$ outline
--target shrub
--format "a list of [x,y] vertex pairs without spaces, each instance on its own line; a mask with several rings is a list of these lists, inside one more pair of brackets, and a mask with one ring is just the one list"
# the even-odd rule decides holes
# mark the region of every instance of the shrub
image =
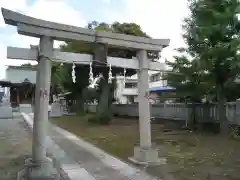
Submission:
[[103,125],[107,125],[110,124],[110,123],[112,119],[111,115],[109,114],[102,114],[101,116],[97,116],[96,114],[94,115],[92,115],[88,117],[88,122],[91,123]]
[[99,118],[98,116],[99,124],[105,125],[110,124],[110,123],[112,119],[112,117],[108,114],[103,114],[105,115],[101,115]]
[[97,124],[99,120],[98,119],[96,116],[89,116],[87,119],[88,122],[91,123]]

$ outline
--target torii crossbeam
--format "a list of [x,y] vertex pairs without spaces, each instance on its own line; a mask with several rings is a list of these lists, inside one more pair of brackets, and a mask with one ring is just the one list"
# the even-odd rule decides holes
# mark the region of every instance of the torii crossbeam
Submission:
[[[89,54],[72,53],[68,52],[62,52],[58,49],[54,49],[56,50],[53,50],[52,61],[57,62],[73,63],[78,64],[90,64],[93,60],[93,56]],[[8,59],[12,59],[27,60],[36,61],[38,57],[38,52],[37,48],[27,49],[27,48],[7,47],[7,57]],[[119,67],[131,69],[139,69],[139,62],[137,58],[133,57],[132,59],[111,57],[109,55],[107,58],[107,64],[110,64],[115,67]],[[149,70],[158,71],[165,71],[165,65],[164,63],[156,62],[152,62],[149,58]]]
[[30,179],[39,178],[43,179],[52,177],[51,165],[46,157],[46,135],[48,119],[48,109],[49,97],[48,97],[50,85],[52,61],[82,64],[87,64],[91,62],[93,58],[91,55],[83,54],[61,52],[53,49],[53,40],[81,41],[100,45],[107,49],[107,47],[117,47],[129,49],[133,49],[137,51],[137,58],[130,59],[107,57],[105,57],[106,61],[113,66],[127,68],[138,69],[139,111],[140,146],[134,149],[134,157],[130,159],[139,163],[159,163],[158,152],[157,150],[152,148],[151,143],[150,109],[148,99],[147,99],[149,91],[148,76],[148,70],[155,70],[164,71],[164,64],[157,62],[150,62],[147,58],[147,52],[155,52],[160,53],[163,48],[169,45],[169,39],[154,39],[107,32],[98,31],[46,21],[27,16],[19,13],[2,8],[3,17],[6,24],[16,26],[18,33],[23,35],[40,38],[39,51],[36,49],[29,49],[8,47],[7,58],[31,60],[38,60],[38,67],[36,83],[34,118],[33,136],[32,159],[28,161],[26,177],[30,177]]

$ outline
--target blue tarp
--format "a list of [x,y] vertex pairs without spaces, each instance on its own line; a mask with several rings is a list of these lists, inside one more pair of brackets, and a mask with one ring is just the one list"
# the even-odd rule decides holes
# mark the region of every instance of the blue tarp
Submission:
[[164,92],[171,91],[175,91],[175,88],[168,86],[158,86],[160,87],[156,87],[150,88],[150,92]]

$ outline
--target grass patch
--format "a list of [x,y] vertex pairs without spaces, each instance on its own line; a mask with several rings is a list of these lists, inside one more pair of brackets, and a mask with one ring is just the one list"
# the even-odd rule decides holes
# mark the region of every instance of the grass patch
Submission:
[[113,155],[117,156],[123,159],[127,159],[128,157],[132,155],[134,146],[138,141],[139,137],[138,133],[138,125],[131,123],[130,127],[128,122],[123,123],[120,119],[115,121],[108,125],[100,125],[92,124],[87,122],[87,116],[70,116],[64,117],[57,118],[53,118],[51,121],[55,124],[68,131],[76,135],[81,137],[106,151]]
[[[164,133],[164,125],[158,124],[152,124],[152,139],[154,144],[161,148],[167,158],[170,173],[178,180],[235,180],[240,179],[240,173],[238,173],[240,166],[240,141],[230,139],[227,137],[223,137],[220,135],[192,133],[190,132],[170,134]],[[86,116],[65,116],[58,118],[53,118],[51,121],[62,128],[94,144],[109,153],[125,160],[129,157],[133,155],[133,148],[139,141],[138,121],[133,119],[115,118],[110,125],[103,126],[99,125],[88,124],[86,120]],[[162,176],[162,167],[148,167],[147,170],[154,175]]]

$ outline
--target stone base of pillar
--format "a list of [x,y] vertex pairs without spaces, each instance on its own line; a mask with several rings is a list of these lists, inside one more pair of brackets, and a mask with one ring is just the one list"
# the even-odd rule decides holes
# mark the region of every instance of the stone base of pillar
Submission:
[[24,169],[18,173],[18,175],[17,180],[60,180],[60,176],[55,168],[53,168],[52,160],[48,158],[47,157],[46,161],[42,162],[39,164],[35,164],[33,163],[31,157],[30,159],[26,159],[25,162]]
[[129,160],[136,164],[141,165],[147,165],[151,166],[157,165],[166,164],[166,158],[160,158],[158,154],[158,150],[157,149],[149,148],[148,149],[139,147],[135,147],[134,150],[134,156],[129,158]]

